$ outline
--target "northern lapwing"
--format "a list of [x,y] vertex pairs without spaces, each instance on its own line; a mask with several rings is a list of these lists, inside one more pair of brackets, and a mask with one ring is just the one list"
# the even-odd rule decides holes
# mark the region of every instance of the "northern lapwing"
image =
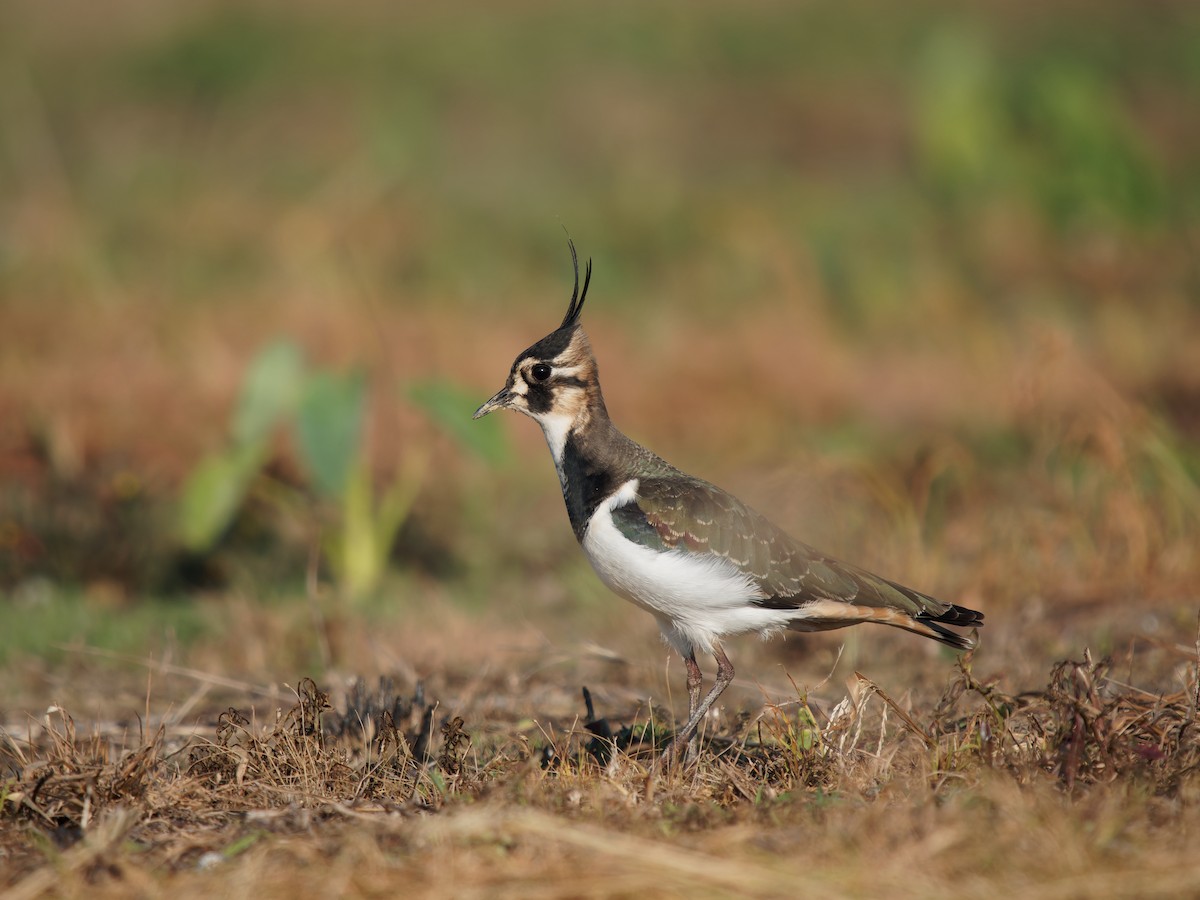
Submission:
[[[670,759],[691,742],[700,722],[733,679],[734,669],[720,643],[724,637],[750,632],[768,636],[786,629],[801,632],[825,631],[863,623],[881,623],[931,638],[961,651],[974,648],[974,638],[949,629],[981,626],[984,614],[930,596],[832,558],[795,539],[729,493],[676,468],[621,433],[611,421],[603,399],[595,357],[579,320],[593,270],[589,259],[581,288],[574,242],[569,243],[576,283],[562,324],[516,357],[504,387],[477,409],[474,419],[503,408],[527,415],[541,425],[558,474],[571,526],[594,570],[610,589],[654,615],[666,641],[684,658],[690,715],[668,750]],[[715,683],[704,698],[697,653],[711,653],[717,664]]]

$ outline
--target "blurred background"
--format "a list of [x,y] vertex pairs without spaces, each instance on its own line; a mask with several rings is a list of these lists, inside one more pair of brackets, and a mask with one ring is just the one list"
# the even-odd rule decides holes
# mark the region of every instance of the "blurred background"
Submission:
[[[514,355],[557,325],[571,288],[566,232],[596,265],[585,319],[617,425],[682,468],[725,486],[812,545],[988,614],[982,666],[1027,674],[1057,657],[1139,641],[1192,642],[1200,574],[1200,8],[1190,2],[629,3],[200,2],[7,2],[0,11],[0,655],[10,698],[86,690],[77,676],[105,653],[173,660],[269,680],[320,670],[429,672],[514,653],[626,659],[664,676],[652,620],[605,592],[578,553],[538,428],[514,415],[469,423],[471,411],[502,384]],[[938,652],[877,628],[773,643],[755,666],[788,664],[803,680],[875,659],[877,669]],[[628,681],[659,691],[642,669]]]

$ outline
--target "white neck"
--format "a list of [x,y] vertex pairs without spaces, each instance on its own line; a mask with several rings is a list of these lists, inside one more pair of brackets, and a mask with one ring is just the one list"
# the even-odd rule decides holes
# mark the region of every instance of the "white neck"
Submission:
[[561,479],[563,475],[563,458],[567,439],[575,420],[573,416],[553,413],[539,416],[537,420],[541,426],[555,464]]

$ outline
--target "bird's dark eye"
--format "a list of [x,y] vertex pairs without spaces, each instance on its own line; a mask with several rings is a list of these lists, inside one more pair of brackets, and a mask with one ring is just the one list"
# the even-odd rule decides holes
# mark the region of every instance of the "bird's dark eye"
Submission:
[[550,366],[544,363],[538,363],[531,368],[530,373],[534,380],[539,381],[544,381],[550,377],[552,370]]

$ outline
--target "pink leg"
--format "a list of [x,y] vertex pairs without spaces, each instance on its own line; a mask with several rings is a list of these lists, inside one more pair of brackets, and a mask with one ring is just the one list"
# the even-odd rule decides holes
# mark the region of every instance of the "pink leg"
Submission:
[[692,708],[689,719],[682,730],[678,732],[668,749],[666,756],[668,760],[674,760],[682,750],[688,750],[688,757],[692,756],[691,747],[700,723],[712,706],[732,681],[734,676],[734,667],[720,646],[715,644],[713,652],[718,667],[714,685],[702,702],[697,705],[696,701],[699,697],[701,682],[701,672],[692,652],[685,660],[688,674],[689,696]]
[[695,653],[693,649],[684,660],[687,673],[687,686],[689,698],[689,720],[694,716],[699,705],[703,678],[702,673],[695,657]]

